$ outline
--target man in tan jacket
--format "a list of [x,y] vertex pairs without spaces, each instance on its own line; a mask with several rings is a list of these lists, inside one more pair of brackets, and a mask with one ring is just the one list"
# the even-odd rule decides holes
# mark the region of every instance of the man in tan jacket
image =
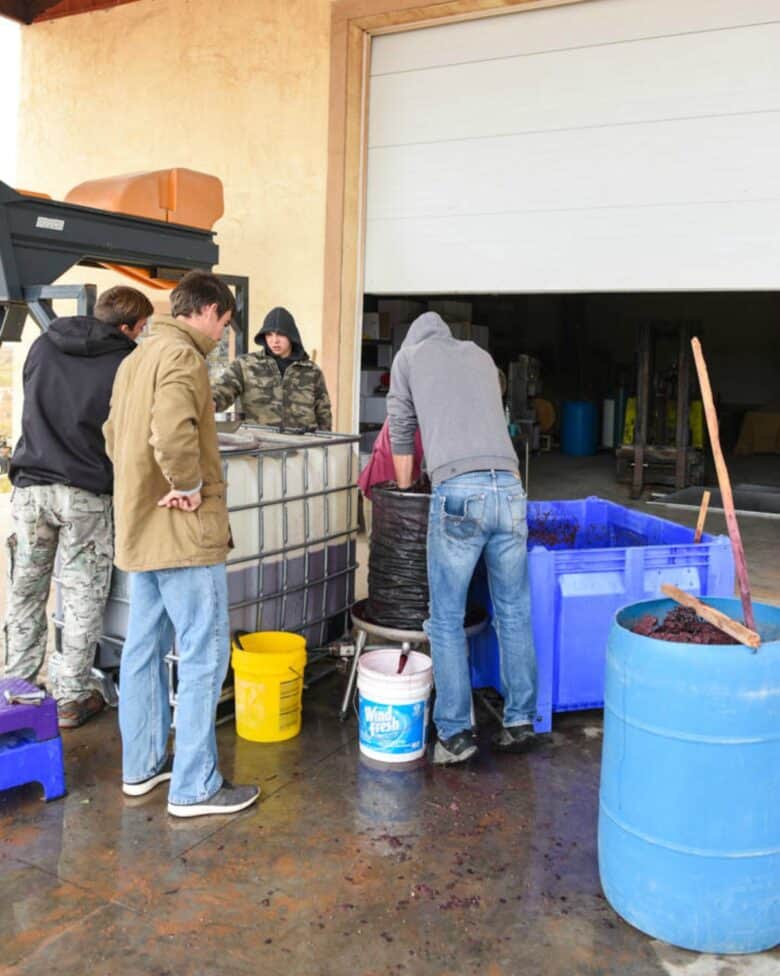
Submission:
[[[116,566],[130,574],[130,612],[121,663],[119,720],[123,746],[123,792],[130,796],[143,795],[170,779],[168,813],[178,817],[234,813],[254,803],[260,794],[256,786],[232,786],[219,773],[214,723],[217,703],[230,659],[226,559],[231,544],[224,481],[205,357],[218,343],[236,308],[231,291],[214,275],[194,271],[184,277],[171,294],[171,315],[155,318],[153,333],[119,369],[114,386],[110,415],[103,429],[115,476]],[[164,658],[175,637],[179,656],[175,758],[167,752],[171,720]]]

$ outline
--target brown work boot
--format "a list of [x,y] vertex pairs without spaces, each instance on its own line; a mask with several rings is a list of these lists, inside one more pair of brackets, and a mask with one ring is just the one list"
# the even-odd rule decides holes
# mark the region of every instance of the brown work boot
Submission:
[[96,691],[91,691],[87,697],[74,701],[58,702],[57,708],[58,714],[58,724],[60,729],[70,729],[79,727],[104,710],[105,702],[101,694]]

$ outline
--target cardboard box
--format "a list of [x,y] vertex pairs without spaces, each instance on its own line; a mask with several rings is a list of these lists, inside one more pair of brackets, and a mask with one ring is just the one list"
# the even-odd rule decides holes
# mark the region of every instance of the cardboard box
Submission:
[[376,347],[377,351],[376,359],[377,367],[387,371],[391,368],[393,355],[393,346],[388,342],[387,344],[381,344]]
[[379,313],[364,313],[362,325],[362,338],[372,340],[391,340],[391,325],[387,316]]
[[475,325],[471,324],[471,340],[481,348],[489,352],[489,328],[486,326]]
[[466,323],[470,323],[472,318],[472,303],[452,300],[433,300],[428,303],[428,307],[430,311],[436,312],[449,324],[455,322]]
[[376,430],[362,432],[360,436],[359,449],[360,454],[370,456],[373,450],[374,445],[381,431],[378,429]]
[[370,396],[375,394],[378,386],[380,386],[382,377],[387,373],[387,370],[381,369],[369,369],[361,371],[360,377],[360,392],[361,396]]
[[393,352],[397,352],[400,348],[411,326],[411,323],[398,323],[393,326],[392,334]]
[[489,327],[476,325],[469,322],[454,322],[449,324],[450,329],[453,337],[462,341],[473,341],[474,343],[487,351],[489,343]]
[[382,424],[387,417],[386,397],[382,396],[363,396],[360,401],[360,423],[375,423]]
[[454,338],[463,341],[470,339],[470,323],[458,322],[449,323],[450,330]]
[[379,315],[386,315],[391,329],[398,324],[411,322],[426,311],[426,307],[423,302],[404,299],[379,299],[377,303]]

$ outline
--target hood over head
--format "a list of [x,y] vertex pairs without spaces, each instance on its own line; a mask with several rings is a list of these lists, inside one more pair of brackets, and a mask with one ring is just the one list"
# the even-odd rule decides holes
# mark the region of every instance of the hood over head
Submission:
[[438,313],[429,311],[419,316],[412,324],[402,344],[402,348],[418,343],[424,340],[436,337],[441,338],[451,338],[451,330]]
[[55,319],[45,334],[48,338],[63,354],[82,357],[94,357],[122,351],[135,347],[135,343],[115,327],[90,316],[74,316]]
[[295,320],[291,313],[285,307],[276,307],[266,315],[261,330],[255,335],[255,343],[264,347],[268,355],[273,355],[267,345],[265,334],[269,332],[274,332],[285,336],[291,341],[292,347],[291,358],[304,358],[306,355]]

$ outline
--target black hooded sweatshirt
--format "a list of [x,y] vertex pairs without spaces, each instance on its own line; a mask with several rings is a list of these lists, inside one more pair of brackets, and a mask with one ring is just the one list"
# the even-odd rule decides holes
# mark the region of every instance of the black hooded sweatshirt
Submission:
[[[255,343],[264,347],[268,356],[275,360],[283,377],[287,367],[293,362],[307,358],[295,320],[291,313],[285,307],[276,307],[267,314],[264,320],[262,329],[255,335]],[[268,346],[266,336],[267,332],[274,332],[285,336],[290,340],[292,347],[290,355],[284,358],[274,354]]]
[[102,426],[108,417],[113,380],[120,364],[135,348],[135,343],[114,327],[92,317],[77,316],[56,319],[47,331],[34,342],[25,362],[23,375],[24,397],[21,437],[12,456],[9,475],[15,487],[54,484],[63,484],[84,489],[97,494],[108,494],[113,492],[113,468],[106,454]]

